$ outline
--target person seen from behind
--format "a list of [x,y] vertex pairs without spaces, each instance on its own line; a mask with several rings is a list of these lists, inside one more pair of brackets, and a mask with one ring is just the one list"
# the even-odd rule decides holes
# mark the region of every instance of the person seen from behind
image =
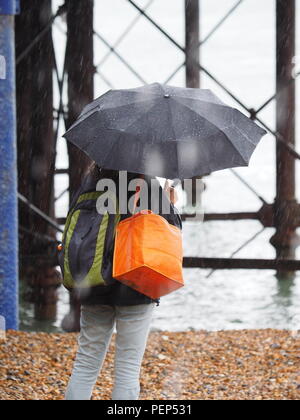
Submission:
[[[112,400],[138,400],[140,396],[140,371],[147,343],[154,310],[160,300],[154,300],[125,285],[112,277],[116,215],[110,213],[105,238],[101,273],[106,284],[83,290],[79,289],[75,291],[77,298],[81,304],[81,329],[78,341],[78,349],[71,377],[65,395],[65,400],[91,400],[93,389],[103,365],[114,331],[116,331],[114,372],[114,385],[112,393]],[[148,207],[166,219],[169,223],[182,229],[181,217],[174,205],[177,199],[175,190],[166,182],[164,190],[156,178],[148,176],[127,172],[127,188],[125,196],[128,203],[134,199],[135,191],[129,191],[130,182],[136,179],[143,179],[147,186]],[[88,170],[79,189],[72,198],[70,208],[74,206],[79,196],[83,194],[95,191],[99,180],[109,179],[116,185],[116,197],[120,196],[120,188],[125,188],[120,183],[120,171],[102,169],[94,162]],[[133,215],[127,205],[127,213],[121,215],[121,221]],[[154,187],[159,191],[158,195],[150,194]],[[143,209],[141,198],[139,211]],[[165,213],[165,208],[169,208],[170,211]]]

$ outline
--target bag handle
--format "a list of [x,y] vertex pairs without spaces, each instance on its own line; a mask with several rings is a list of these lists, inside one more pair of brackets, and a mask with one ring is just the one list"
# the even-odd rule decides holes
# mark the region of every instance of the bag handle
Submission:
[[144,175],[143,175],[139,177],[138,185],[137,183],[136,190],[134,200],[133,210],[132,214],[134,215],[136,210],[137,204],[140,197],[142,185],[144,179]]

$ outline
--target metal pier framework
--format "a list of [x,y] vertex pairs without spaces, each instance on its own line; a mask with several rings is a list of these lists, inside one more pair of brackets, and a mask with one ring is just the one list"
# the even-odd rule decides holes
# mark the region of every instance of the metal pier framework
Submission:
[[[300,224],[300,206],[296,200],[295,165],[300,156],[296,149],[295,132],[295,80],[299,75],[294,70],[296,14],[295,0],[276,0],[276,29],[277,33],[276,52],[276,93],[257,109],[250,108],[214,75],[201,60],[201,48],[240,7],[246,0],[238,0],[204,38],[201,34],[201,0],[184,0],[186,44],[181,46],[147,11],[155,0],[150,0],[143,10],[134,0],[124,0],[137,14],[116,42],[112,43],[101,34],[101,28],[93,28],[94,0],[67,0],[53,13],[52,0],[22,0],[21,13],[16,18],[17,129],[18,151],[19,242],[20,246],[20,277],[27,282],[27,299],[34,303],[36,319],[53,319],[56,314],[57,290],[61,281],[56,256],[57,232],[61,231],[65,220],[55,217],[55,202],[62,197],[54,197],[54,177],[64,174],[69,175],[69,188],[62,193],[71,195],[79,185],[82,173],[90,162],[87,156],[68,144],[69,168],[56,169],[56,150],[61,124],[68,128],[77,117],[83,106],[94,98],[94,77],[99,77],[108,88],[115,87],[102,70],[102,66],[111,54],[135,77],[139,85],[148,83],[118,51],[118,45],[128,34],[139,20],[145,20],[152,25],[154,31],[159,31],[185,58],[180,66],[172,71],[167,80],[158,80],[163,83],[171,83],[176,74],[185,67],[186,73],[186,86],[191,87],[200,87],[202,73],[207,77],[251,117],[264,127],[273,137],[277,155],[277,191],[274,203],[269,203],[233,169],[232,173],[261,200],[261,209],[257,212],[222,214],[205,214],[205,221],[228,220],[256,220],[261,222],[263,228],[275,228],[276,232],[271,241],[276,250],[277,256],[274,260],[186,257],[183,264],[187,268],[235,269],[275,269],[280,277],[300,269],[300,261],[295,260],[295,251],[300,242],[296,231]],[[62,22],[61,28],[66,27],[66,47],[64,68],[61,72],[58,66],[52,35],[52,26]],[[71,296],[71,311],[64,321],[64,328],[69,331],[78,329],[78,306]],[[261,117],[261,111],[276,100],[277,128],[270,127]],[[94,62],[94,43],[97,39],[109,50],[99,64]],[[59,93],[59,102],[54,105],[54,83]],[[257,235],[238,248],[246,247]]]

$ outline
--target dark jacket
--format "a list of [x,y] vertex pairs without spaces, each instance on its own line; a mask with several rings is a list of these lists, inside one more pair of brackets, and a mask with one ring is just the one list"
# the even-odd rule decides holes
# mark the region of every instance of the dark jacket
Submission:
[[[153,300],[146,296],[123,284],[112,277],[113,258],[114,250],[114,229],[115,215],[110,213],[108,227],[106,235],[102,271],[102,275],[107,285],[94,287],[89,290],[81,291],[77,288],[75,293],[82,304],[89,305],[94,305],[98,304],[111,305],[127,306],[131,305],[148,304],[155,302],[159,303],[159,300]],[[151,203],[151,209],[166,219],[169,223],[182,229],[182,222],[178,211],[169,200],[167,196],[164,192],[156,178],[145,176],[145,180],[148,185],[148,203]],[[74,195],[71,200],[70,209],[74,206],[79,196],[84,193],[89,192],[96,191],[96,187],[97,183],[101,177],[99,172],[99,176],[92,175],[87,175],[78,191]],[[151,196],[151,180],[155,183],[156,187],[160,191],[158,200],[156,195]],[[128,182],[127,186],[132,179],[136,178],[137,174],[128,173]],[[127,193],[127,202],[135,194],[134,190]],[[133,215],[129,212],[126,214],[121,215],[121,221]],[[117,186],[117,195],[119,192],[119,188],[118,177],[114,179]],[[163,210],[169,206],[171,212],[165,213]],[[141,209],[143,209],[142,200],[141,201]]]

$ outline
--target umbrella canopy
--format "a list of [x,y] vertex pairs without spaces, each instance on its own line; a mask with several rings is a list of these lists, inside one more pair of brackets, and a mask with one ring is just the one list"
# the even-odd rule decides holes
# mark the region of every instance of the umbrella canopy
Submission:
[[111,90],[84,108],[78,119],[65,134],[66,139],[77,146],[101,167],[108,169],[122,170],[171,179],[179,178],[181,179],[199,176],[223,169],[244,166],[248,166],[251,157],[260,140],[267,132],[236,109],[228,106],[215,96],[210,90],[202,89],[181,88],[156,83],[133,89]]

